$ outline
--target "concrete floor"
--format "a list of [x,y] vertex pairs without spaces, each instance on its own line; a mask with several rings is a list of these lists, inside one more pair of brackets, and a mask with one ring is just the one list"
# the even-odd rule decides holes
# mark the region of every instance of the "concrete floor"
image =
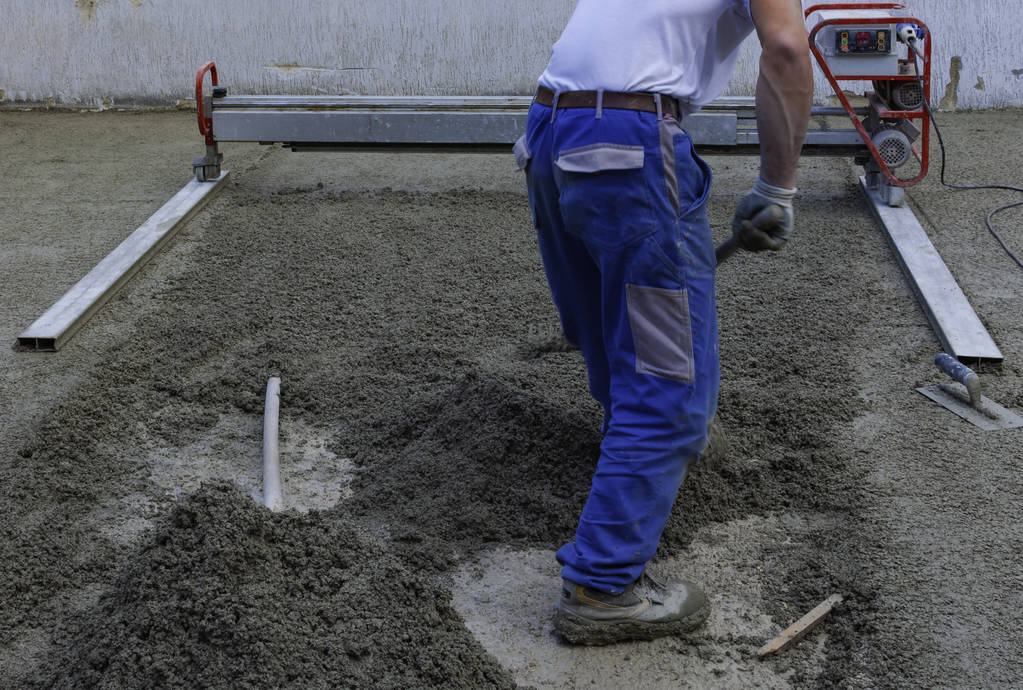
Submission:
[[[913,388],[942,378],[930,363],[939,346],[855,187],[856,172],[846,160],[814,159],[803,164],[795,237],[778,257],[738,256],[723,268],[719,278],[723,372],[722,416],[730,439],[730,473],[712,475],[716,491],[747,476],[766,476],[773,488],[761,506],[712,520],[662,549],[664,560],[714,581],[718,611],[706,636],[691,647],[675,641],[598,650],[570,650],[535,620],[555,576],[548,553],[534,544],[478,551],[450,573],[455,606],[481,644],[520,684],[560,687],[680,686],[1005,687],[1023,684],[1018,652],[1023,642],[1021,431],[979,432],[919,395]],[[0,295],[0,333],[9,342],[187,181],[201,142],[188,113],[18,113],[0,112],[0,146],[7,162],[0,174]],[[168,286],[202,263],[223,222],[241,217],[257,233],[270,196],[305,194],[310,208],[328,212],[333,201],[315,194],[463,193],[525,196],[518,173],[503,156],[294,154],[253,144],[224,147],[233,185],[57,355],[0,350],[0,479],[9,497],[57,492],[45,479],[23,486],[27,447],[43,436],[63,404],[79,395],[79,384],[132,346],[139,317],[161,310]],[[983,227],[984,212],[1015,197],[1007,192],[952,192],[938,185],[937,164],[928,180],[908,193],[909,202],[1005,355],[1005,364],[981,368],[986,395],[1018,412],[1023,406],[1023,271],[1007,259]],[[949,145],[949,181],[1018,184],[1020,111],[945,114],[940,120]],[[191,486],[178,475],[227,478],[250,490],[256,479],[237,466],[206,464],[178,472],[161,464],[161,453],[137,454],[144,441],[129,438],[134,453],[164,475],[136,492],[135,513],[121,519],[99,511],[81,515],[81,525],[110,530],[128,550],[145,536],[169,486]],[[29,607],[0,641],[0,679],[8,686],[22,684],[51,651],[62,616]],[[853,603],[789,654],[764,663],[750,659],[757,643],[825,598],[829,586],[840,587]],[[713,225],[723,237],[730,211],[754,175],[750,161],[716,157]],[[780,474],[775,461],[788,448],[806,462],[803,472],[820,473],[819,496],[800,495],[798,478]],[[337,462],[322,434],[296,425],[296,447],[304,444],[313,488],[316,462]],[[86,609],[109,584],[108,574],[52,595],[53,600]],[[351,491],[335,472],[328,491],[300,493],[296,508],[322,508]],[[996,219],[1010,245],[1023,254],[1019,208]],[[49,515],[49,497],[34,512],[4,514],[12,534]],[[528,620],[486,615],[493,599],[506,608],[525,600]],[[127,491],[98,477],[94,505]],[[521,599],[509,596],[508,565],[522,568]],[[205,459],[246,455],[235,448],[209,451]],[[713,480],[695,477],[694,504]],[[248,422],[238,421],[218,434],[242,434]],[[822,404],[841,404],[849,396],[849,410],[823,409]],[[192,444],[216,446],[213,436]],[[767,432],[752,430],[769,418]]]

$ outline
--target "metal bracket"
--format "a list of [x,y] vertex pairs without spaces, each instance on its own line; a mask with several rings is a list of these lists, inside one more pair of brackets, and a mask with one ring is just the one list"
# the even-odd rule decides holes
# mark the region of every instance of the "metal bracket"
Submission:
[[219,152],[217,144],[206,145],[207,154],[204,156],[197,157],[193,159],[193,170],[196,180],[200,182],[207,182],[219,180],[222,170],[223,153]]
[[882,175],[880,169],[871,157],[864,165],[865,173],[864,183],[867,189],[876,192],[880,199],[890,207],[905,207],[905,188],[893,186]]

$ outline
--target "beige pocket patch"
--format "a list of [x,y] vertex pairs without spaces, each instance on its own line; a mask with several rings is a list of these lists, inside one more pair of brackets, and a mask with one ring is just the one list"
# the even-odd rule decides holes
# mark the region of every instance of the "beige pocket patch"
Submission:
[[634,146],[606,143],[596,143],[577,148],[561,151],[555,161],[555,165],[565,172],[586,173],[593,173],[614,170],[630,170],[643,168],[644,162],[644,148],[640,146]]
[[636,356],[636,371],[685,383],[692,383],[695,377],[691,324],[686,290],[657,288],[626,284],[626,291],[628,313]]

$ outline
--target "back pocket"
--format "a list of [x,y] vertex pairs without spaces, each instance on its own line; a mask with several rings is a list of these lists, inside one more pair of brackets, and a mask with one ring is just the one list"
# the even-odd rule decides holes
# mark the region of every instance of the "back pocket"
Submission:
[[645,156],[644,147],[609,143],[597,143],[561,151],[554,162],[560,195],[560,202],[566,230],[603,249],[618,249],[653,233],[656,229],[655,215],[644,172]]

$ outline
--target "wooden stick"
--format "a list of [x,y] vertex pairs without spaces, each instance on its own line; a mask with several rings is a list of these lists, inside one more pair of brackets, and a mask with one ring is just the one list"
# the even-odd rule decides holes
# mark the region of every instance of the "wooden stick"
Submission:
[[837,605],[843,601],[842,595],[834,594],[789,627],[758,650],[758,657],[762,658],[768,655],[777,654],[794,645],[821,622],[828,613]]

